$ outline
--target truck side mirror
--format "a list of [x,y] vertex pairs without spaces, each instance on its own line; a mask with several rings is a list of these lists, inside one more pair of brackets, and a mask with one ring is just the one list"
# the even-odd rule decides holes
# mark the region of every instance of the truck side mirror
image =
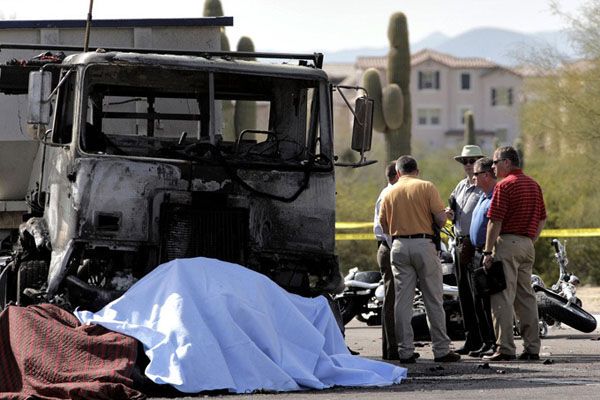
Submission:
[[51,95],[52,73],[48,71],[32,71],[29,76],[28,101],[28,106],[27,123],[38,127],[38,131],[48,125],[50,120],[51,108]]
[[350,86],[337,85],[335,87],[347,106],[354,116],[354,121],[353,123],[351,149],[360,153],[360,161],[351,163],[339,162],[334,163],[336,166],[357,168],[362,167],[378,162],[374,160],[366,161],[365,152],[371,150],[373,122],[374,100],[367,95],[357,98],[353,109],[351,105],[341,89],[350,89],[366,91],[364,88],[357,86],[354,87]]
[[375,104],[372,98],[364,96],[356,99],[356,102],[354,106],[354,122],[352,128],[352,150],[360,152],[362,156],[365,151],[371,150],[371,143],[373,135],[373,108]]
[[351,148],[355,151],[360,152],[361,156],[367,151],[371,150],[372,136],[372,131],[374,100],[371,98],[364,96],[356,99],[354,117]]

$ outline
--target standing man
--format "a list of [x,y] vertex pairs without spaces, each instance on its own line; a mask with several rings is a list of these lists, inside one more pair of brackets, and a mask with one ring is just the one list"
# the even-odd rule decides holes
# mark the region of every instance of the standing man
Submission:
[[494,353],[495,345],[495,336],[491,314],[490,295],[475,294],[473,274],[474,269],[481,267],[483,256],[482,252],[485,246],[487,226],[488,222],[487,213],[489,209],[494,188],[496,184],[496,178],[492,169],[492,159],[485,157],[477,160],[474,165],[473,170],[473,175],[476,184],[483,192],[483,193],[473,211],[469,234],[471,243],[474,248],[475,254],[469,268],[467,269],[474,307],[474,314],[483,344],[479,349],[470,351],[469,356],[474,357],[480,357],[484,355],[490,355]]
[[516,351],[513,332],[514,312],[520,322],[520,328],[524,344],[524,351],[519,355],[519,360],[539,360],[539,352],[541,344],[539,336],[537,303],[531,284],[531,277],[535,256],[534,242],[539,236],[547,218],[542,191],[537,182],[522,172],[517,151],[511,147],[500,147],[493,154],[493,168],[497,177],[503,179],[495,186],[488,215],[490,220],[487,229],[483,263],[486,268],[490,267],[493,259],[502,261],[507,286],[505,290],[491,295],[491,303],[494,326],[497,339],[497,349],[493,355],[483,357],[489,361],[507,361],[516,359]]
[[377,260],[384,282],[384,288],[385,292],[382,310],[382,358],[385,360],[398,360],[399,358],[395,333],[394,308],[395,298],[393,276],[391,267],[390,250],[392,241],[391,237],[384,232],[379,221],[379,212],[382,199],[392,186],[397,182],[398,178],[395,166],[395,162],[390,162],[386,168],[386,176],[388,183],[386,187],[381,191],[375,205],[374,220],[374,232],[377,242],[378,249],[377,256]]
[[462,150],[461,155],[453,158],[462,164],[466,177],[459,182],[451,194],[449,203],[453,206],[447,209],[454,222],[454,230],[457,247],[455,253],[455,271],[459,294],[459,300],[463,317],[463,323],[466,339],[464,345],[455,351],[460,354],[464,355],[480,349],[483,343],[475,313],[471,283],[469,278],[468,269],[473,259],[474,249],[469,238],[469,233],[473,211],[484,191],[475,184],[474,171],[474,165],[477,160],[483,157],[480,147],[475,145],[465,145]]
[[416,161],[413,157],[406,155],[400,157],[395,164],[400,178],[381,201],[380,220],[383,231],[392,237],[391,259],[395,290],[396,337],[398,341],[398,351],[401,364],[414,363],[420,354],[414,352],[414,335],[411,323],[413,312],[413,301],[418,278],[423,296],[431,335],[434,362],[454,362],[459,360],[461,356],[450,350],[450,340],[446,332],[445,315],[442,296],[443,287],[441,265],[433,241],[433,222],[442,227],[448,217],[438,191],[432,183],[418,178],[419,172]]

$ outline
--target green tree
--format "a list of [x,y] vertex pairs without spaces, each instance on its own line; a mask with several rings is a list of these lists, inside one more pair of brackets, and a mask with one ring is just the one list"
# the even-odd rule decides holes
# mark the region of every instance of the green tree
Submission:
[[[521,148],[527,160],[527,172],[539,181],[544,192],[548,214],[547,228],[591,228],[600,227],[600,204],[597,193],[600,182],[600,175],[597,169],[597,162],[600,149],[600,104],[600,0],[591,0],[574,15],[565,14],[555,5],[555,11],[571,23],[571,40],[581,54],[581,61],[572,62],[551,49],[532,52],[528,59],[530,65],[536,65],[538,70],[534,77],[525,81],[524,94],[527,102],[523,105]],[[600,268],[597,261],[600,256],[600,238],[574,238],[569,240],[569,255],[571,268],[583,281],[600,283]],[[557,269],[551,258],[543,255],[537,259],[536,268],[538,272],[556,279]],[[537,245],[539,254],[552,254],[546,239],[541,238]]]

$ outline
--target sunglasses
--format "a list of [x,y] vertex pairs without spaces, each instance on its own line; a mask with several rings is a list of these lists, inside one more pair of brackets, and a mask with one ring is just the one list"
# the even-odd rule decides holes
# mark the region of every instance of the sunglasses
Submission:
[[476,176],[489,172],[490,171],[482,171],[478,172],[474,172],[473,175]]
[[460,162],[464,165],[470,164],[474,164],[476,162],[477,158],[464,158],[466,159],[461,159]]
[[503,158],[499,158],[501,159],[494,160],[492,161],[493,165],[497,165],[500,161],[507,160]]

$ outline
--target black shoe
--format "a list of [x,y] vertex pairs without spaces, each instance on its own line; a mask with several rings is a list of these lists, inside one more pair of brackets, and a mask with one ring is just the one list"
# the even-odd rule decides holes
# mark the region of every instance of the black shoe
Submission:
[[493,344],[490,349],[484,352],[481,352],[480,357],[489,356],[493,355],[496,351],[496,346],[497,345]]
[[398,354],[399,353],[390,354],[388,353],[387,355],[383,356],[382,357],[383,360],[399,360],[400,358]]
[[[479,349],[469,352],[468,354],[470,357],[474,357],[478,358],[482,356],[483,354],[492,355],[494,352],[493,347],[494,349],[494,345],[491,343],[484,343]],[[488,354],[486,353],[491,352]]]
[[451,351],[445,355],[445,356],[433,358],[435,362],[455,362],[459,361],[461,357],[457,352]]
[[453,351],[456,353],[461,355],[465,355],[469,354],[470,351],[474,351],[480,348],[481,346],[480,344],[475,346],[468,345],[466,342],[463,346]]
[[351,355],[359,355],[360,353],[351,349],[348,347],[347,347]]
[[494,355],[488,356],[483,356],[483,360],[486,361],[490,361],[494,362],[499,361],[512,361],[516,359],[516,356],[507,354],[501,353],[498,351],[493,354]]
[[416,352],[415,352],[408,358],[400,358],[399,360],[400,364],[415,364],[417,359],[420,357],[420,354]]
[[522,360],[535,361],[540,360],[539,354],[529,353],[525,351],[518,356],[518,360]]

